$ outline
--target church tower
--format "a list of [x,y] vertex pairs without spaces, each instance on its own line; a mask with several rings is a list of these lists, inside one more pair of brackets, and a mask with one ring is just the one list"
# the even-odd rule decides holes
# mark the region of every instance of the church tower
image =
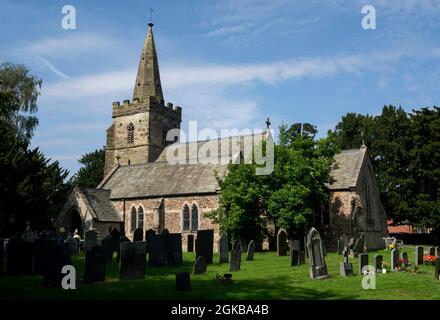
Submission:
[[153,23],[149,22],[147,34],[141,55],[134,87],[132,100],[124,100],[122,104],[118,102],[113,102],[112,111],[112,124],[107,130],[107,141],[105,155],[105,163],[104,176],[108,175],[116,165],[130,165],[149,162],[154,162],[167,144],[166,135],[168,131],[175,128],[180,129],[182,107],[173,107],[172,102],[165,105],[160,78],[159,68],[153,33]]

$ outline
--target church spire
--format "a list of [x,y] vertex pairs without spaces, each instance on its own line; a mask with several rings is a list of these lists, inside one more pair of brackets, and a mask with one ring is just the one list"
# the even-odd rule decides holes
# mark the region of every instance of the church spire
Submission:
[[137,98],[141,100],[146,97],[150,96],[155,97],[158,102],[164,100],[162,90],[157,56],[152,29],[153,25],[151,20],[148,24],[147,38],[146,37],[140,60],[133,94],[133,99]]

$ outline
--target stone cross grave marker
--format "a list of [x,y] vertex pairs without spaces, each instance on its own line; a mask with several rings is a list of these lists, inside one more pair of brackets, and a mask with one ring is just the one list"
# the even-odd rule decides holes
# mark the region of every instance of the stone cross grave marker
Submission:
[[179,272],[181,273],[176,273],[176,290],[181,291],[187,291],[191,290],[190,281],[190,273],[188,272]]
[[121,243],[120,275],[120,280],[127,280],[142,279],[145,277],[146,259],[146,242],[142,241],[137,241],[135,242],[127,242]]
[[287,233],[284,229],[280,229],[278,232],[277,237],[277,255],[280,256],[286,256],[287,254]]
[[232,272],[240,270],[241,264],[241,252],[242,248],[241,247],[241,243],[239,239],[238,239],[234,241],[231,252],[230,253],[230,272]]
[[362,275],[362,271],[364,267],[364,266],[368,266],[369,258],[368,254],[364,253],[362,253],[358,255],[358,271],[360,275]]
[[291,266],[297,266],[301,264],[300,261],[300,250],[299,240],[290,239],[290,258]]
[[200,255],[204,257],[207,264],[211,264],[213,261],[213,250],[214,234],[214,230],[210,229],[211,230],[201,230],[197,231],[196,252],[196,257],[197,259]]
[[97,230],[92,229],[85,232],[85,251],[87,251],[91,250],[94,246],[98,245],[98,235],[96,231]]
[[423,263],[424,248],[421,246],[416,246],[415,249],[415,265],[422,265]]
[[228,236],[226,232],[222,232],[220,235],[218,242],[219,262],[220,263],[228,263],[229,261],[229,243]]
[[394,270],[399,264],[399,250],[397,249],[393,249],[391,250],[390,265],[391,269]]
[[205,259],[203,256],[199,256],[193,266],[193,275],[196,275],[206,273],[207,269],[207,264]]
[[328,273],[326,264],[323,252],[323,245],[322,240],[318,231],[313,227],[309,231],[307,238],[308,249],[309,253],[310,265],[310,277],[313,279],[322,279],[328,277]]
[[189,234],[187,237],[187,252],[194,252],[194,235]]
[[252,239],[249,243],[247,251],[247,255],[246,260],[249,261],[253,261],[254,259],[255,245],[255,241],[253,240]]
[[133,241],[141,241],[145,240],[143,238],[143,229],[141,228],[137,228],[134,232],[133,237]]
[[85,268],[83,278],[83,282],[88,284],[96,282],[105,282],[105,276],[107,257],[103,250],[101,246],[97,245],[92,248],[92,250],[86,251],[85,260]]

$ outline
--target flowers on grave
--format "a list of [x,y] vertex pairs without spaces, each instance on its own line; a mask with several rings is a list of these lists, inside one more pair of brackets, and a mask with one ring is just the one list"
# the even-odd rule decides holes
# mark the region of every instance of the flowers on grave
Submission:
[[417,273],[419,271],[419,267],[417,265],[413,265],[411,264],[406,267],[406,271],[410,273]]
[[388,246],[389,250],[391,250],[395,248],[395,244],[393,243],[392,243]]
[[423,256],[423,261],[425,265],[435,265],[435,263],[436,257],[431,255],[427,255]]
[[[382,264],[382,270],[388,270],[389,268],[389,266],[387,262],[383,261]],[[387,271],[383,272],[386,273],[386,272]]]

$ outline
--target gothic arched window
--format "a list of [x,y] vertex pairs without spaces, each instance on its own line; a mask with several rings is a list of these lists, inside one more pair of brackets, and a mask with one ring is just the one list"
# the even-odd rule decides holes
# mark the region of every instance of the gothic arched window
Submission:
[[127,142],[130,144],[134,143],[134,126],[131,122],[127,127]]
[[137,228],[139,228],[143,229],[144,223],[144,212],[142,206],[139,206],[138,209],[138,215],[137,224]]
[[198,229],[198,209],[196,205],[194,204],[193,203],[191,210],[191,231],[197,231]]
[[183,231],[189,231],[190,227],[190,216],[189,207],[185,204],[184,208],[183,209]]
[[130,230],[133,231],[136,229],[136,223],[137,215],[136,208],[134,207],[131,208],[130,223]]

